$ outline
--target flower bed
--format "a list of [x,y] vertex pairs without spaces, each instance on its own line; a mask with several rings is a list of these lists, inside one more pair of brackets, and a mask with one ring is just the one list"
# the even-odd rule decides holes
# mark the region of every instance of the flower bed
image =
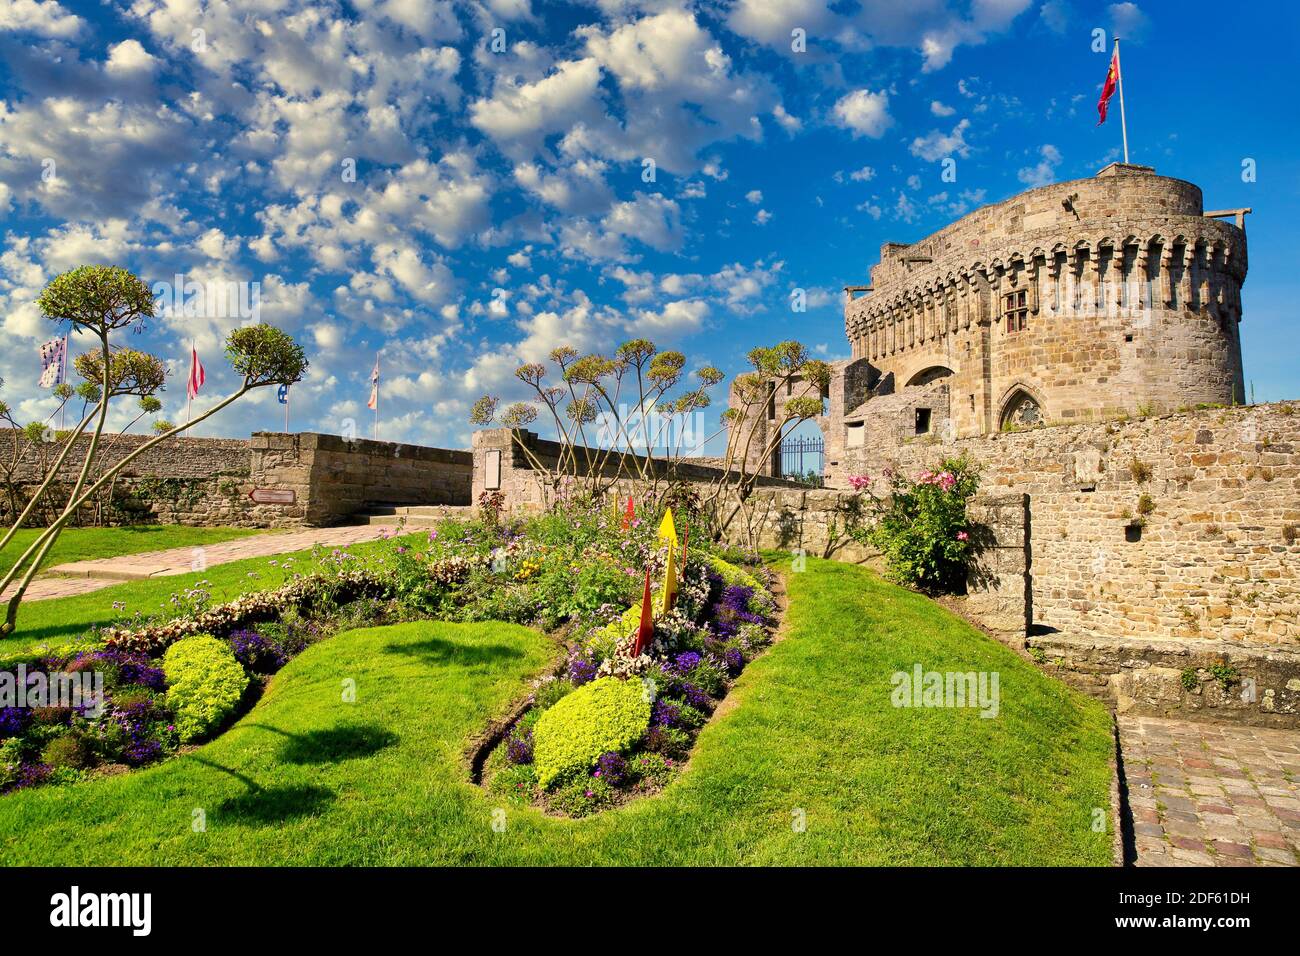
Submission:
[[538,681],[527,704],[483,762],[482,783],[492,792],[515,802],[530,803],[556,814],[580,818],[662,789],[683,767],[697,736],[746,664],[768,645],[777,608],[764,569],[745,570],[704,551],[690,553],[673,610],[655,619],[654,638],[647,651],[633,658],[633,643],[641,608],[616,613],[608,624],[590,627],[570,641],[564,672]]
[[[18,666],[47,675],[102,671],[102,706],[0,707],[0,792],[147,765],[214,736],[253,704],[266,680],[309,644],[347,628],[431,618],[465,621],[504,620],[583,637],[553,694],[598,678],[651,679],[662,670],[648,727],[659,757],[645,763],[646,776],[662,776],[673,767],[726,683],[765,640],[765,599],[729,592],[724,577],[766,591],[745,572],[692,549],[674,611],[657,619],[651,652],[632,660],[629,639],[636,627],[645,568],[662,578],[664,554],[650,521],[634,520],[629,528],[603,507],[573,505],[524,521],[448,521],[428,533],[397,536],[365,558],[338,549],[315,553],[311,570],[272,590],[246,593],[229,602],[213,605],[203,580],[172,596],[162,613],[147,617],[138,612],[121,624],[90,633],[75,647],[0,664],[0,676],[18,684]],[[221,679],[182,681],[164,671],[169,648],[209,638],[229,649],[233,664],[208,663]],[[701,654],[699,679],[712,690],[695,697],[695,685],[671,654]],[[232,707],[230,687],[247,686]],[[229,667],[241,668],[247,685]]]

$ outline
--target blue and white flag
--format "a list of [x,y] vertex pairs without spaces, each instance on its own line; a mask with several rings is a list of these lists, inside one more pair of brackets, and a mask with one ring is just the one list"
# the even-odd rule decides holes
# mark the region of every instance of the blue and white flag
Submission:
[[39,349],[42,371],[39,381],[39,386],[45,388],[51,388],[63,383],[64,363],[66,352],[66,340],[63,336],[40,345]]
[[287,384],[280,384],[277,390],[277,399],[280,404],[287,404],[289,387]]

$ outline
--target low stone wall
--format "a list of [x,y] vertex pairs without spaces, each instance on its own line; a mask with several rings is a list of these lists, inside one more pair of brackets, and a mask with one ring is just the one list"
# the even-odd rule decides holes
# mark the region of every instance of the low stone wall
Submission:
[[469,505],[474,456],[469,452],[314,433],[255,433],[250,441],[252,479],[257,488],[294,493],[294,503],[280,506],[282,519],[314,526],[338,524],[370,505]]
[[[250,440],[174,437],[148,450],[127,465],[113,485],[113,492],[87,504],[77,518],[81,524],[123,525],[145,523],[255,527],[325,526],[339,523],[371,505],[468,505],[472,468],[471,452],[309,433],[257,433]],[[58,449],[53,446],[32,447],[19,436],[21,454],[13,498],[23,508]],[[74,446],[32,525],[49,521],[52,509],[63,504],[84,458],[89,439],[83,435]],[[100,475],[145,442],[150,436],[110,434],[102,437],[94,475]],[[249,496],[256,490],[280,492],[280,502],[257,501]],[[0,517],[11,518],[14,502],[7,493],[0,495]],[[0,435],[0,452],[13,456],[13,434]]]
[[853,465],[856,472],[879,476],[886,467],[912,474],[963,453],[981,467],[983,494],[1023,493],[1029,496],[1034,623],[1064,634],[1140,641],[1178,639],[1193,644],[1219,640],[1262,648],[1300,649],[1300,402],[1206,410],[1142,419],[1045,428],[937,443],[914,442],[884,452],[867,450]]
[[[546,506],[546,491],[538,476],[537,465],[548,471],[554,470],[567,448],[558,442],[541,438],[531,431],[498,428],[475,431],[473,435],[473,470],[472,497],[475,502],[484,491],[499,491],[504,495],[507,509],[514,511],[536,511]],[[621,474],[630,474],[647,461],[642,455],[612,455],[600,450],[579,447],[576,453],[584,471],[594,470],[599,463],[601,475],[616,479]],[[722,474],[721,469],[692,460],[677,463],[675,474],[682,481],[703,485],[715,481]],[[758,486],[766,488],[800,488],[799,483],[759,475]],[[669,467],[665,461],[651,458],[648,465],[662,476]],[[620,491],[631,482],[615,480],[614,488]]]

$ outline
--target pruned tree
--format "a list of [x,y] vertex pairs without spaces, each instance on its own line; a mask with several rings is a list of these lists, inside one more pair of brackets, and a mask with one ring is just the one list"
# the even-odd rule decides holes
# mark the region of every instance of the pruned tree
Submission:
[[18,558],[0,582],[0,594],[18,581],[8,597],[5,619],[0,625],[0,638],[13,632],[23,597],[63,529],[86,503],[112,484],[127,465],[154,446],[201,423],[257,387],[298,382],[308,366],[302,349],[285,332],[263,323],[234,329],[227,338],[226,354],[241,381],[237,389],[182,426],[173,426],[144,442],[110,466],[93,482],[88,481],[98,453],[109,406],[116,397],[133,396],[142,402],[142,413],[154,406],[145,400],[164,388],[166,372],[162,362],[154,356],[129,348],[113,348],[111,335],[154,315],[154,302],[147,286],[133,274],[117,267],[92,267],[77,268],[54,279],[37,300],[44,315],[55,322],[68,321],[99,339],[100,350],[80,355],[73,366],[86,381],[81,394],[95,404],[77,428],[67,435],[54,465],[47,470],[40,488],[0,542],[0,550],[9,545],[63,465],[76,439],[93,419],[95,424],[77,477],[59,513]]
[[[533,402],[515,402],[497,418],[498,398],[484,395],[474,406],[470,423],[482,426],[496,421],[515,430],[537,421],[540,407],[548,415],[562,447],[554,465],[545,464],[516,436],[515,441],[548,491],[557,492],[565,482],[574,483],[594,499],[622,480],[637,484],[643,497],[654,498],[667,486],[683,484],[679,465],[725,431],[727,435],[725,453],[713,479],[692,482],[715,539],[726,535],[738,516],[749,520],[748,501],[764,473],[751,462],[770,460],[783,438],[799,423],[822,415],[822,395],[830,384],[830,365],[810,357],[803,345],[793,340],[751,351],[747,357],[753,370],[736,378],[733,394],[736,403],[722,415],[720,427],[710,435],[693,436],[692,442],[665,440],[665,432],[712,405],[710,391],[725,378],[720,370],[709,365],[695,372],[698,381],[683,389],[687,360],[680,351],[659,351],[649,340],[635,339],[619,345],[611,358],[597,354],[582,356],[573,348],[561,347],[550,354],[558,384],[549,384],[551,369],[541,363],[525,364],[514,374],[538,396]],[[765,408],[773,390],[790,393],[777,420],[767,421]]]

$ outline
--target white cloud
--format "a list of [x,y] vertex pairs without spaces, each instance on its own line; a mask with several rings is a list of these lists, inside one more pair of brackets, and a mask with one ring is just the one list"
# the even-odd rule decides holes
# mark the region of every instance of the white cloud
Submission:
[[772,218],[772,214],[767,209],[759,209],[755,215],[753,220],[754,224],[762,226],[767,224]]
[[932,100],[930,106],[930,111],[934,116],[944,118],[954,115],[956,111],[955,108],[948,106],[937,100]]
[[845,95],[835,105],[833,111],[837,125],[852,131],[855,138],[862,135],[879,139],[893,122],[888,112],[889,100],[887,91],[874,92],[863,89]]
[[1047,185],[1056,180],[1056,168],[1062,160],[1062,156],[1059,150],[1052,144],[1044,144],[1040,149],[1040,161],[1034,166],[1024,167],[1019,170],[1017,176],[1020,181],[1032,187]]
[[854,181],[865,182],[874,179],[876,172],[874,168],[870,166],[865,166],[850,172],[850,179]]
[[55,0],[3,0],[0,4],[0,31],[28,32],[47,37],[67,39],[76,36],[84,25],[84,20],[68,12]]
[[938,130],[933,130],[924,136],[915,138],[910,145],[910,150],[913,155],[930,162],[955,155],[963,157],[969,156],[970,148],[964,139],[965,132],[970,126],[970,119],[963,119],[953,129],[951,133],[945,134]]
[[746,193],[745,198],[750,204],[760,204],[763,199],[763,194],[757,188]]
[[157,59],[145,50],[138,40],[131,38],[109,47],[109,56],[105,66],[106,73],[114,77],[135,77],[150,73],[156,68]]

